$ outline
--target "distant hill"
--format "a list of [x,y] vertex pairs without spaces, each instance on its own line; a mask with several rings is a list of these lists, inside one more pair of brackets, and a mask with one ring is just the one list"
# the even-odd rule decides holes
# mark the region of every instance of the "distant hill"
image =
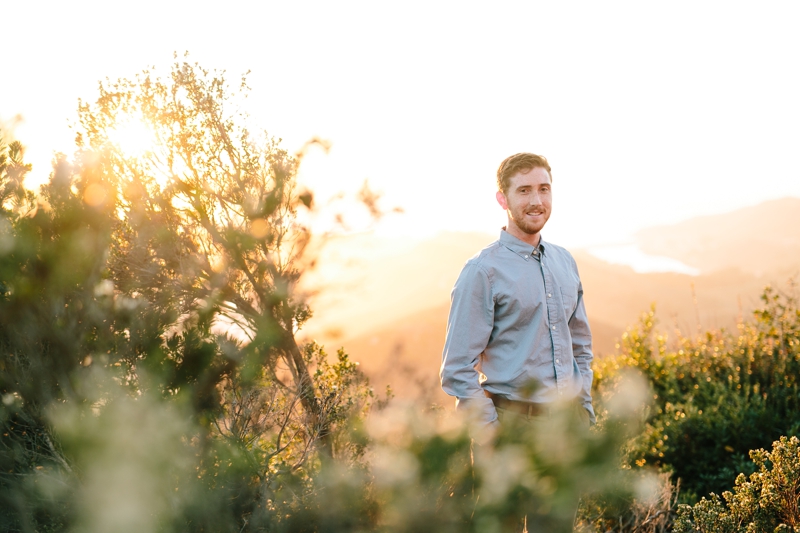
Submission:
[[[306,287],[319,293],[310,301],[316,314],[305,329],[305,334],[333,348],[342,345],[361,366],[379,389],[390,383],[399,397],[422,397],[437,404],[450,401],[439,389],[438,374],[452,286],[465,261],[498,236],[475,233],[443,233],[424,240],[402,239],[379,239],[372,235],[358,235],[330,241],[322,253],[324,267],[310,274]],[[732,329],[757,306],[762,289],[768,283],[783,285],[797,270],[791,265],[800,264],[800,253],[789,244],[782,255],[767,256],[745,263],[762,269],[742,268],[739,254],[731,254],[727,261],[717,260],[714,268],[695,262],[654,245],[647,250],[653,254],[671,256],[708,272],[698,276],[673,273],[636,273],[629,267],[609,264],[581,250],[572,250],[581,273],[596,355],[613,353],[617,339],[655,302],[660,329],[675,338],[676,330],[687,336],[708,328]],[[758,228],[765,234],[784,237],[791,243],[791,232],[782,227],[792,215],[786,207],[796,200],[790,199],[763,210],[761,205],[742,212],[758,215]],[[715,235],[714,217],[704,217],[676,225],[674,232],[696,233],[698,243],[707,235]],[[751,249],[772,249],[779,237],[761,240],[746,232]],[[734,227],[735,214],[719,215],[719,226]],[[660,229],[663,238],[670,234],[664,227]]]
[[428,239],[394,238],[388,239],[370,234],[362,234],[336,238],[325,243],[322,249],[316,252],[320,257],[320,268],[309,272],[303,282],[303,288],[313,294],[310,300],[316,315],[306,329],[314,336],[327,339],[340,338],[352,338],[392,324],[399,319],[427,309],[449,303],[450,290],[466,260],[495,240],[496,236],[478,233],[445,232]]
[[729,268],[737,268],[745,272],[761,275],[780,270],[800,269],[800,198],[783,198],[748,207],[724,214],[693,218],[678,224],[650,228],[640,231],[636,237],[637,246],[647,253],[675,258],[704,272],[712,272]]
[[[765,282],[760,278],[733,269],[712,275],[692,277],[687,275],[666,273],[638,274],[629,268],[605,263],[585,253],[575,252],[575,256],[582,276],[593,339],[595,354],[600,357],[615,352],[615,344],[628,327],[635,324],[640,314],[648,310],[655,303],[659,329],[676,338],[675,332],[691,336],[700,329],[723,328],[734,330],[738,319],[750,314],[756,306]],[[336,346],[342,345],[371,377],[374,384],[381,389],[389,383],[400,397],[421,396],[438,403],[449,401],[439,388],[438,374],[449,306],[448,302],[397,319],[369,332],[335,341]],[[776,283],[787,279],[776,276]]]

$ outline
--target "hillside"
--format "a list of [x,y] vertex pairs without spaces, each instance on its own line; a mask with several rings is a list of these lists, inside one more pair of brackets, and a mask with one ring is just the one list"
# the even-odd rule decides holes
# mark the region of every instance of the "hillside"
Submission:
[[767,274],[776,270],[800,270],[800,198],[783,198],[744,208],[725,214],[693,218],[678,224],[649,228],[638,233],[636,237],[637,245],[646,253],[671,257],[679,260],[704,272],[713,272],[729,268],[737,268],[756,275]]
[[312,294],[310,299],[315,315],[306,330],[310,335],[326,339],[354,338],[394,323],[401,318],[448,303],[450,290],[465,261],[494,240],[496,236],[486,234],[445,232],[428,239],[395,238],[383,239],[371,234],[361,234],[331,239],[315,252],[320,258],[321,267],[308,273],[304,279],[303,289]]

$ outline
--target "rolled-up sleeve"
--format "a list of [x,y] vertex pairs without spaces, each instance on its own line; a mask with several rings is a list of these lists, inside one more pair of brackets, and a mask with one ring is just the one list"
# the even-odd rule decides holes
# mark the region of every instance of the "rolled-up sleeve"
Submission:
[[575,311],[568,323],[572,341],[573,356],[581,374],[582,386],[579,398],[582,404],[590,414],[590,418],[592,425],[596,421],[592,403],[591,391],[593,379],[592,362],[593,358],[591,333],[584,303],[582,284],[580,283],[578,293],[578,303]]
[[497,418],[497,413],[491,400],[485,396],[476,367],[490,339],[494,321],[494,305],[491,281],[487,273],[473,260],[465,265],[451,293],[451,305],[440,373],[442,388],[448,394],[457,398],[457,409],[462,410],[471,410],[483,423],[492,424]]

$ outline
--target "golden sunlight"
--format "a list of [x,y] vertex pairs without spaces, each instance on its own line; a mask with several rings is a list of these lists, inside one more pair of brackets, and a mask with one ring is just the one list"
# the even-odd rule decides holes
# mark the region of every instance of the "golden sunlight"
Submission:
[[[151,163],[156,162],[153,156],[157,154],[160,144],[154,131],[147,121],[137,117],[129,116],[122,116],[117,119],[117,123],[107,131],[108,140],[119,149],[125,158],[135,159],[142,162],[146,159],[152,159]],[[171,173],[156,163],[155,165],[148,165],[150,169],[150,174],[159,187],[163,188],[169,183]],[[180,167],[182,162],[178,159],[175,163]],[[174,172],[176,168],[170,170]]]
[[108,131],[108,137],[111,142],[121,149],[124,154],[133,157],[140,157],[153,151],[157,143],[154,135],[151,129],[142,120],[131,119],[120,122]]

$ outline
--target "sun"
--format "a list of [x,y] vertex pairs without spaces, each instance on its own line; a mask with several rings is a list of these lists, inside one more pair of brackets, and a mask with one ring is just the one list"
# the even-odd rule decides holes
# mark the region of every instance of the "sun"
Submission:
[[160,153],[159,149],[162,148],[152,127],[145,119],[127,116],[118,119],[113,127],[108,129],[106,134],[109,142],[127,159],[134,159],[143,164],[149,174],[162,189],[170,182],[170,173],[166,171],[156,162]]
[[141,157],[154,151],[156,145],[156,141],[154,133],[144,121],[131,118],[131,119],[120,121],[112,128],[107,133],[109,141],[115,145],[126,155],[132,157]]

